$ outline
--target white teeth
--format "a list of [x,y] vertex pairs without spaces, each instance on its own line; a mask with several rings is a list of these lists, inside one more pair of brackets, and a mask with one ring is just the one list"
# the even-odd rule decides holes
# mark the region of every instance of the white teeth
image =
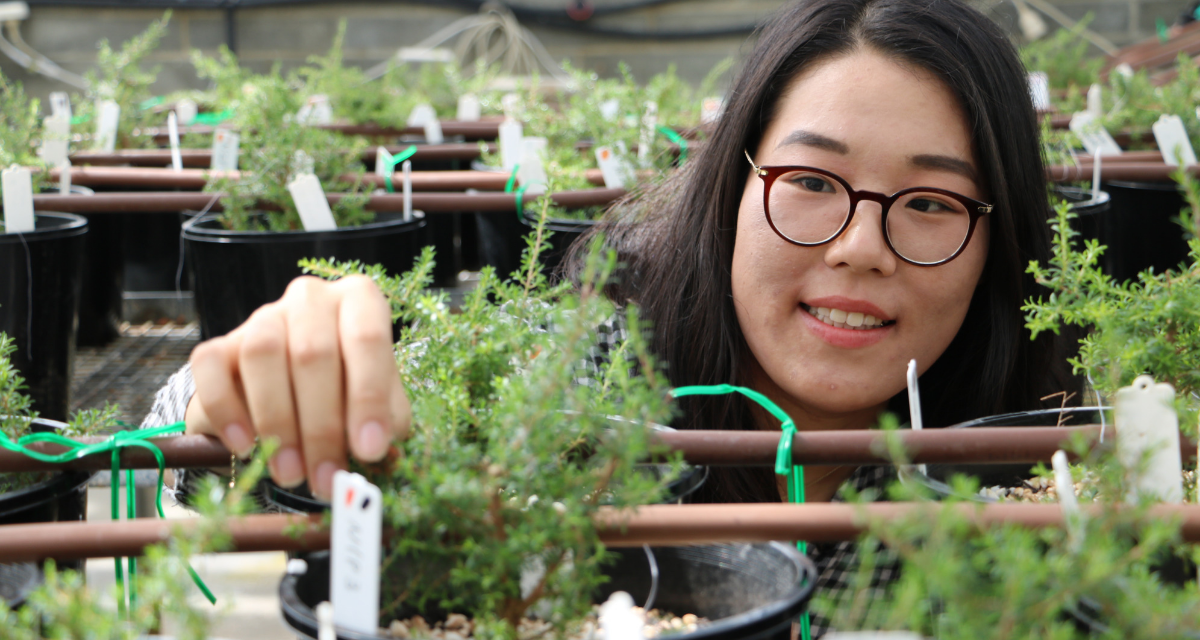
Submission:
[[858,330],[866,330],[879,328],[885,325],[884,321],[872,315],[867,315],[860,312],[848,312],[839,309],[822,307],[814,308],[804,305],[805,310],[827,324],[839,328]]

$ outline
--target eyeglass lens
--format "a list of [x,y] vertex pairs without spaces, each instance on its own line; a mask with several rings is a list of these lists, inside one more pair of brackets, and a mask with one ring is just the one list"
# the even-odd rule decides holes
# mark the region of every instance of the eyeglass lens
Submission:
[[[851,212],[851,197],[840,182],[822,174],[803,171],[782,174],[772,184],[768,198],[768,212],[775,227],[788,238],[804,244],[817,244],[831,240],[844,225]],[[893,203],[887,215],[886,233],[895,251],[908,260],[920,263],[933,263],[947,259],[957,251],[967,236],[972,218],[963,203],[942,194],[918,191],[906,194]]]

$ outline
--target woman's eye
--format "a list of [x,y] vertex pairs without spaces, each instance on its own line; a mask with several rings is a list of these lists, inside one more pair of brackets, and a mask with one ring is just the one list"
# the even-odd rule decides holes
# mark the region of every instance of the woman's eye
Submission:
[[908,207],[924,213],[938,213],[957,212],[956,208],[946,203],[930,198],[915,198],[909,202]]
[[826,179],[819,177],[818,176],[802,176],[793,180],[794,183],[809,191],[816,192],[834,192],[835,190],[832,184]]

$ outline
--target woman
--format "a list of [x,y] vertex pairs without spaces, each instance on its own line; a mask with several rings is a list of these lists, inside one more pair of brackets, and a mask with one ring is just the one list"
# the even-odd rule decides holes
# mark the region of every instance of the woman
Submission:
[[[763,30],[727,100],[727,109],[702,152],[662,188],[623,205],[605,229],[628,267],[610,295],[637,303],[653,325],[653,345],[674,385],[739,383],[764,392],[794,417],[799,429],[864,429],[885,409],[904,412],[905,364],[914,357],[920,365],[926,425],[938,426],[998,412],[1036,408],[1041,397],[1069,386],[1051,335],[1030,342],[1019,307],[1035,290],[1023,267],[1048,256],[1048,206],[1036,122],[1018,57],[1002,32],[985,17],[955,0],[802,0],[782,10]],[[274,480],[288,487],[308,478],[318,495],[328,495],[334,470],[345,466],[347,449],[360,460],[375,461],[408,426],[408,405],[393,362],[387,306],[372,283],[361,277],[330,283],[298,279],[280,301],[262,308],[238,330],[198,346],[187,371],[162,392],[150,424],[187,418],[188,432],[215,435],[241,455],[251,449],[255,436],[277,436],[284,446],[270,463]],[[768,417],[736,396],[687,399],[684,428],[779,428]],[[778,488],[771,474],[734,470],[714,477],[707,499],[722,501],[779,500]],[[855,469],[812,471],[805,487],[810,500],[830,500]]]

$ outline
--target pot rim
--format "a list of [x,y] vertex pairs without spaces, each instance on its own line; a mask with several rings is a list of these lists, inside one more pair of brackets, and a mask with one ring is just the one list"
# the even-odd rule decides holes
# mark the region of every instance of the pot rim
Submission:
[[52,226],[39,228],[32,231],[19,233],[13,232],[0,232],[0,244],[12,244],[30,241],[45,241],[82,235],[86,233],[88,221],[86,217],[77,214],[53,211],[35,210],[35,226],[38,219],[50,219],[58,222]]
[[426,223],[425,212],[414,210],[412,221],[404,221],[399,213],[385,212],[377,212],[375,221],[361,225],[325,231],[240,231],[202,226],[214,223],[221,214],[215,212],[193,216],[182,224],[181,237],[187,240],[197,242],[243,243],[286,242],[304,242],[321,241],[327,239],[343,239],[414,231],[424,227]]

